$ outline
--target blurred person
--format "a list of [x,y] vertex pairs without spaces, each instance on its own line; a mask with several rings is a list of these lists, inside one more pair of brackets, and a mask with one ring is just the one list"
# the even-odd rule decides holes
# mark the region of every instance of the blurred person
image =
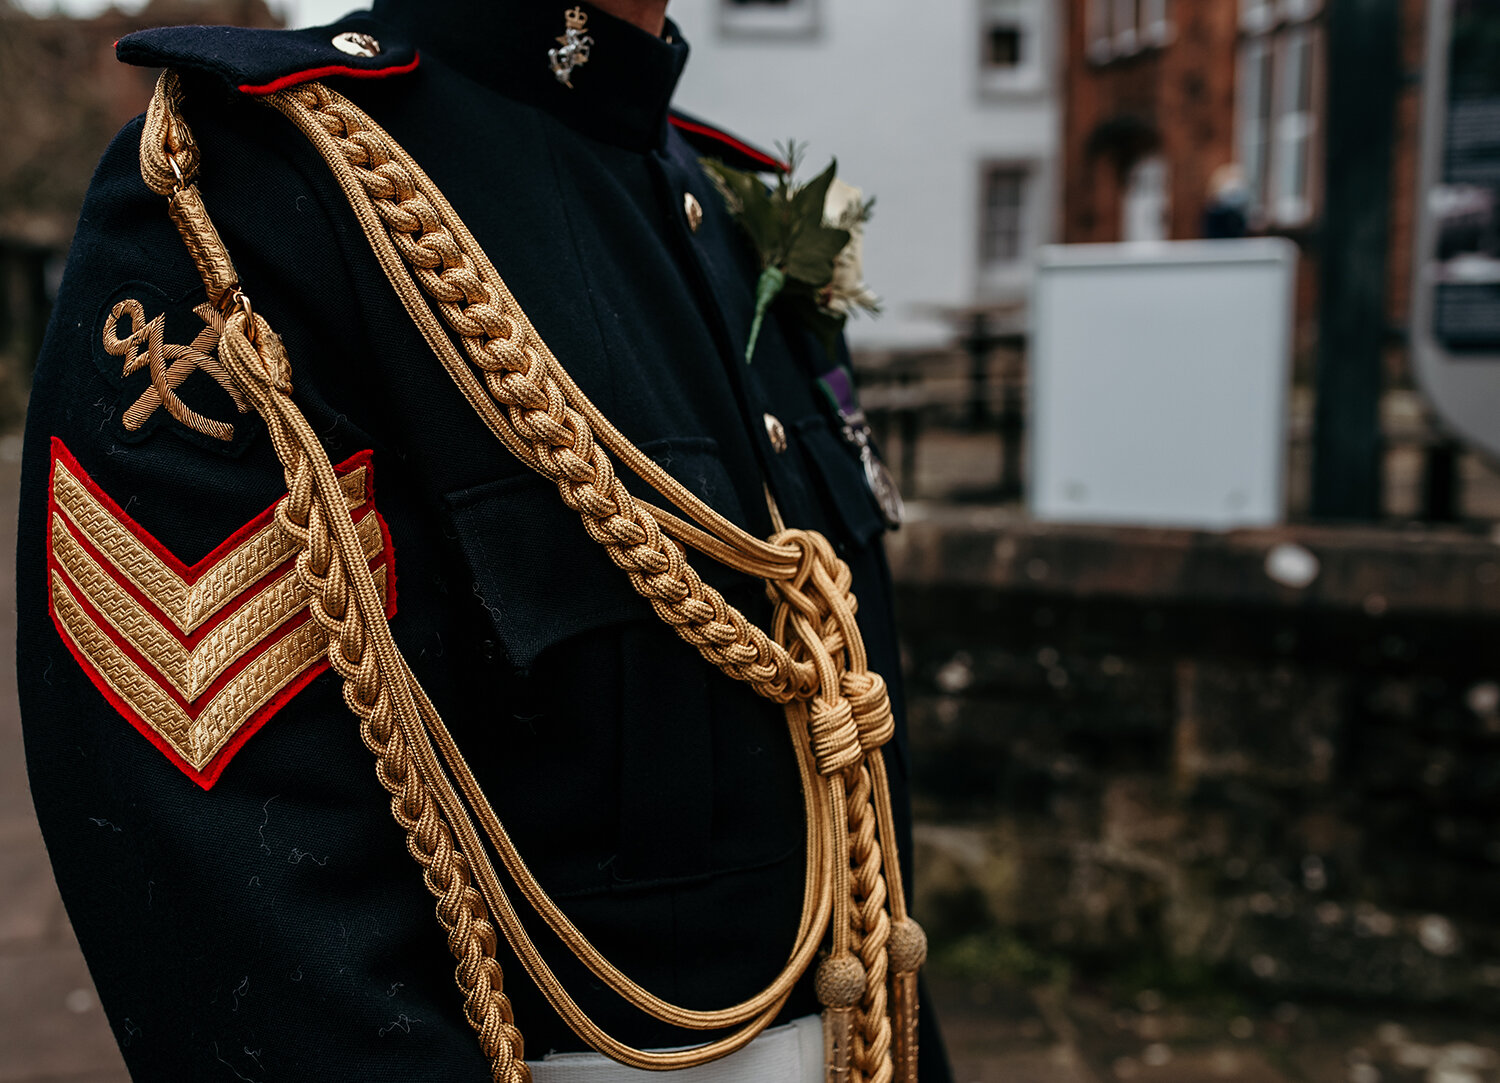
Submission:
[[18,562],[20,685],[31,787],[59,885],[127,1064],[136,1079],[622,1080],[693,1064],[693,1080],[905,1080],[950,1078],[930,1010],[914,1010],[924,939],[904,910],[911,883],[905,736],[883,535],[889,524],[839,339],[827,340],[852,232],[822,225],[825,291],[772,304],[756,294],[778,264],[739,219],[784,168],[775,157],[670,108],[688,50],[660,1],[382,0],[327,27],[286,32],[181,26],[125,36],[120,60],[167,69],[150,109],[117,136],[94,177],[37,371],[26,437]]
[[1250,203],[1250,195],[1242,167],[1237,163],[1228,163],[1218,167],[1211,176],[1209,184],[1209,198],[1203,214],[1202,236],[1207,239],[1221,239],[1240,238],[1247,235]]

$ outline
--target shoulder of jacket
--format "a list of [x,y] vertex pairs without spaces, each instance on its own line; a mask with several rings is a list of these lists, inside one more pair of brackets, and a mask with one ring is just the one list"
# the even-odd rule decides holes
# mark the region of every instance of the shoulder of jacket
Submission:
[[367,12],[357,12],[324,27],[288,30],[223,26],[184,26],[152,28],[127,35],[115,43],[118,60],[144,67],[168,67],[216,79],[233,95],[264,96],[301,83],[331,78],[376,79],[402,76],[416,70],[421,60],[417,49]]
[[717,126],[685,112],[674,109],[670,115],[670,121],[688,143],[704,155],[718,159],[735,168],[753,172],[785,172],[788,166],[777,157],[761,149]]

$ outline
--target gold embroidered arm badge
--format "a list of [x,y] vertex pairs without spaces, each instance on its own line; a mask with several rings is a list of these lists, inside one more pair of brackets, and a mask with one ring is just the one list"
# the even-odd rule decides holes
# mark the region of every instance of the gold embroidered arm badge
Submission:
[[[326,667],[326,634],[308,610],[309,594],[295,572],[295,544],[275,522],[275,505],[260,514],[195,564],[187,566],[101,490],[60,440],[53,438],[49,494],[48,567],[50,615],[63,640],[95,686],[124,717],[199,786],[210,789],[240,746]],[[388,528],[374,506],[371,454],[366,450],[336,468],[389,617],[395,612],[395,564]]]

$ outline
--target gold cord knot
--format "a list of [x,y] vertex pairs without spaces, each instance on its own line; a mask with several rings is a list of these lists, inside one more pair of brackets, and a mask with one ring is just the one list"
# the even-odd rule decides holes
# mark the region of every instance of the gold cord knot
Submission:
[[893,738],[895,727],[893,711],[883,678],[877,673],[865,671],[843,673],[841,684],[843,693],[851,705],[862,748],[870,752],[881,747]]
[[857,957],[851,954],[844,953],[827,956],[820,964],[815,979],[815,989],[820,1002],[827,1008],[848,1008],[857,1005],[864,995],[867,975],[865,967]]
[[812,748],[819,774],[825,777],[831,777],[858,763],[862,755],[859,732],[855,724],[853,711],[849,701],[841,698],[831,702],[817,696],[812,702],[809,713],[809,729]]
[[907,917],[892,924],[887,948],[891,970],[896,974],[915,972],[925,963],[928,948],[926,934],[920,924],[912,918]]
[[147,108],[139,151],[142,177],[151,189],[161,195],[169,195],[192,182],[200,166],[201,154],[180,111],[182,92],[178,73],[168,68],[159,77],[156,92]]

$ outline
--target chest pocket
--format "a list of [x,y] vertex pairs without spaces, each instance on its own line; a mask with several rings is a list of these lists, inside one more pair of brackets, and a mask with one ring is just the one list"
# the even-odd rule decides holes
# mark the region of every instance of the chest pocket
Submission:
[[[528,669],[546,649],[575,635],[616,624],[639,620],[658,620],[647,601],[633,590],[624,571],[610,560],[605,549],[587,536],[578,514],[567,507],[552,484],[529,472],[446,495],[448,510],[473,576],[474,590],[511,665]],[[689,490],[732,521],[745,521],[732,481],[711,438],[656,440],[640,449],[666,468]],[[727,594],[755,593],[753,582],[695,554],[689,556],[702,578]]]
[[[549,889],[562,898],[658,888],[797,859],[801,844],[801,808],[797,774],[780,709],[716,670],[657,616],[546,480],[528,474],[447,495],[447,508],[488,627],[503,651],[503,677],[475,684],[475,698],[501,699],[486,714],[507,730],[506,751],[486,788],[497,794],[510,830]],[[660,441],[641,447],[696,494],[732,520],[743,521],[742,507],[712,439]],[[762,585],[698,555],[692,562],[702,577],[764,627]]]

